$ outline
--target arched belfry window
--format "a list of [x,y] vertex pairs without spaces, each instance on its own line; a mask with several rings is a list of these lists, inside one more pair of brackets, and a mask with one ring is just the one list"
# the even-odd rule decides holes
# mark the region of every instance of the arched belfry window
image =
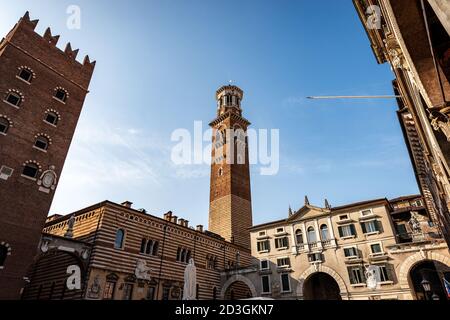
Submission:
[[123,248],[125,233],[126,232],[122,229],[118,229],[116,233],[115,243],[114,245],[116,249],[121,249]]
[[320,227],[320,230],[321,240],[329,240],[329,236],[328,227],[326,224],[322,224]]
[[152,253],[153,245],[153,241],[151,240],[150,239],[147,243],[145,252],[146,254],[150,254]]
[[56,87],[54,93],[54,98],[59,101],[63,103],[65,103],[67,100],[69,96],[69,94],[67,90],[61,87]]
[[308,243],[312,243],[317,242],[316,232],[315,231],[313,227],[310,227],[307,229],[307,233]]
[[295,234],[296,236],[296,240],[297,244],[302,244],[304,243],[303,238],[303,234],[301,230],[299,229],[297,229]]

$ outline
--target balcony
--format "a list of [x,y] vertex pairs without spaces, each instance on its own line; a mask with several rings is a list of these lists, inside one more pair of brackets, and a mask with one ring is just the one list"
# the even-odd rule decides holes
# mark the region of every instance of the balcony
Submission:
[[326,239],[328,240],[323,240],[322,243],[322,247],[325,248],[331,248],[336,247],[336,243],[335,239]]
[[389,251],[392,254],[409,252],[413,252],[421,250],[426,250],[440,248],[446,248],[446,245],[442,235],[438,232],[429,232],[427,233],[404,233],[396,234],[397,239],[397,243],[386,247]]
[[320,241],[315,241],[317,242],[313,242],[309,243],[309,247],[311,251],[313,251],[317,250],[322,249],[322,242]]
[[443,238],[439,231],[434,231],[436,232],[432,232],[424,233],[425,232],[414,233],[408,232],[410,233],[402,233],[396,234],[399,243],[403,244],[403,243],[407,244],[408,243],[415,243],[426,242],[435,241]]

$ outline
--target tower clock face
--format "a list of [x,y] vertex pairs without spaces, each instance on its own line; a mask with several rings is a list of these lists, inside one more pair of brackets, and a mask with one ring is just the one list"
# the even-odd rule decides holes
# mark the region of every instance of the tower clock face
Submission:
[[49,188],[52,186],[54,179],[54,177],[52,173],[49,172],[45,174],[42,180],[42,183],[44,187]]

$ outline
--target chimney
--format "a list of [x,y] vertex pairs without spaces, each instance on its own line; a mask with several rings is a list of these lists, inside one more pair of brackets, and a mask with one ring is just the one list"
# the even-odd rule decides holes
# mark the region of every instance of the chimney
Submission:
[[178,225],[184,226],[184,222],[185,220],[181,218],[179,218],[178,221]]
[[164,220],[169,221],[171,221],[172,213],[173,212],[169,211],[168,212],[164,214]]
[[184,225],[185,227],[189,227],[189,224],[188,226],[189,222],[188,220],[184,220]]
[[171,222],[176,224],[177,222],[177,216],[171,215],[171,221],[170,219]]
[[202,232],[203,232],[203,225],[197,225],[196,228],[197,231]]
[[133,203],[129,201],[126,201],[120,204],[123,206],[129,208],[131,208]]

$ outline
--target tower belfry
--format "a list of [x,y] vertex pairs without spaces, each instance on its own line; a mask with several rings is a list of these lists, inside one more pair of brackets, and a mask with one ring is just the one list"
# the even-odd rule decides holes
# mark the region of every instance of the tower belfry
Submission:
[[213,130],[212,142],[213,146],[212,150],[209,225],[209,230],[220,235],[226,239],[244,247],[250,248],[250,237],[248,228],[252,226],[252,217],[249,160],[248,155],[248,143],[246,135],[250,122],[242,117],[241,103],[243,98],[243,91],[237,86],[230,84],[218,89],[216,93],[217,107],[217,117],[210,124]]

